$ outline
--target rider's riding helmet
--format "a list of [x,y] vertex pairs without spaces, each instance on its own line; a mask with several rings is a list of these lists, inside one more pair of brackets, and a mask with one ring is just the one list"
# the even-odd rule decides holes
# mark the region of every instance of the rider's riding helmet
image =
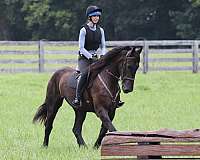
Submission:
[[101,16],[102,10],[102,9],[96,6],[89,6],[86,10],[86,15],[87,17],[96,16]]

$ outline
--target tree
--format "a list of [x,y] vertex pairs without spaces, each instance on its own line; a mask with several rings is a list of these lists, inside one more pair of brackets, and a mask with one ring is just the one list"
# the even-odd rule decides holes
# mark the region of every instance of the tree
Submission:
[[4,1],[0,1],[0,8],[1,12],[0,17],[0,39],[5,40],[3,39],[7,39],[9,35],[8,34],[8,28],[7,30],[8,27],[7,26],[8,22],[6,21],[8,21],[6,16],[4,15],[6,15],[5,10],[6,5]]
[[103,12],[100,25],[105,29],[106,36],[106,40],[134,40],[137,38],[142,37],[145,39],[189,39],[200,38],[200,0],[175,0],[171,1],[165,0],[108,0],[66,0],[68,1],[59,0],[0,0],[0,7],[1,12],[0,17],[0,38],[7,40],[37,40],[41,39],[54,40],[78,40],[78,36],[80,28],[86,21],[85,11],[88,5],[97,5],[103,9]]
[[0,39],[3,40],[12,40],[10,39],[16,40],[20,40],[20,38],[28,39],[28,32],[26,32],[25,27],[25,23],[23,19],[23,15],[21,11],[21,9],[23,5],[23,1],[21,0],[1,0],[0,3],[0,8],[1,12],[0,17]]
[[69,10],[61,7],[59,7],[59,3],[54,3],[57,1],[51,0],[46,0],[40,1],[36,0],[34,1],[25,1],[23,8],[24,14],[26,14],[25,19],[27,23],[27,30],[31,31],[32,33],[32,39],[43,39],[54,40],[58,39],[60,40],[71,37],[70,36],[70,32],[69,31],[71,27],[70,23],[70,19],[72,16]]
[[103,23],[109,40],[134,40],[141,37],[145,39],[176,39],[176,29],[174,25],[171,21],[170,12],[172,10],[177,10],[180,6],[180,0],[176,0],[172,1],[164,0],[160,1],[156,0],[128,0],[124,1],[118,0],[111,0],[107,1],[103,0],[98,3],[101,5],[105,12],[103,12]]
[[182,39],[200,39],[200,4],[200,0],[190,0],[185,2],[182,9],[183,10],[171,12],[171,14],[172,20],[176,27],[177,31],[176,36]]

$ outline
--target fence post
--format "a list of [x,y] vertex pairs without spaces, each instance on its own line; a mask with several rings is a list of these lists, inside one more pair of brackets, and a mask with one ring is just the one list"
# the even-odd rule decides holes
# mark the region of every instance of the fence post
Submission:
[[144,42],[144,46],[143,59],[143,72],[145,75],[148,71],[148,56],[149,52],[148,54],[149,50],[149,46],[147,41],[145,39]]
[[42,40],[40,40],[39,43],[38,47],[39,51],[39,61],[38,65],[39,63],[39,69],[38,67],[39,71],[40,72],[44,72],[44,44]]
[[193,45],[192,49],[193,47],[193,54],[192,52],[193,59],[192,57],[193,61],[192,60],[193,67],[193,73],[197,73],[198,71],[198,60],[199,62],[198,55],[198,45],[199,45],[197,40],[194,40]]

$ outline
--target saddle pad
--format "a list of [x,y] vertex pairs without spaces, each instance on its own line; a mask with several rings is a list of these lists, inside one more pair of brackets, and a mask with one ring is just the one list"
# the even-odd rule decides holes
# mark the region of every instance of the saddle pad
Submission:
[[68,83],[69,87],[74,88],[75,89],[77,85],[77,80],[80,75],[80,74],[76,72],[75,71],[69,79]]

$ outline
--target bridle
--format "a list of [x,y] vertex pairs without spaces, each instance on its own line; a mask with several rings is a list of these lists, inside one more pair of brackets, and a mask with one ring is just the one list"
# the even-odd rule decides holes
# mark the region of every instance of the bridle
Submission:
[[114,96],[108,87],[103,79],[99,73],[98,76],[98,77],[105,88],[106,90],[109,94],[112,100],[113,104],[117,105],[116,104],[116,101],[119,94],[120,93],[120,89],[118,87],[116,94],[115,92]]
[[112,73],[112,72],[107,69],[106,68],[106,73],[107,73],[118,81],[120,80],[120,78]]
[[129,80],[134,81],[135,79],[135,77],[129,77],[125,75],[127,68],[127,61],[130,59],[134,59],[134,57],[130,57],[126,56],[126,57],[123,64],[122,65],[122,72],[121,79],[122,81],[127,80]]
[[[122,72],[121,79],[122,81],[127,80],[135,81],[133,80],[135,80],[135,76],[134,78],[126,76],[124,76],[126,72],[128,60],[130,59],[134,59],[134,57],[128,57],[128,52],[125,57],[125,59],[122,66]],[[118,88],[117,92],[113,95],[103,79],[99,73],[98,76],[98,77],[103,85],[107,91],[111,98],[113,103],[116,105],[116,100],[120,92],[120,88]],[[106,73],[114,78],[118,81],[120,80],[120,76],[116,75],[107,69],[106,68]]]
[[[130,77],[126,76],[126,73],[125,75],[127,68],[127,64],[128,60],[131,60],[135,58],[133,57],[129,57],[128,54],[129,53],[127,53],[124,59],[122,66],[121,80],[124,81],[125,80],[129,80],[134,81],[135,79],[135,77]],[[111,76],[118,80],[119,82],[120,78],[120,77],[116,75],[107,69],[106,72],[107,73]]]

